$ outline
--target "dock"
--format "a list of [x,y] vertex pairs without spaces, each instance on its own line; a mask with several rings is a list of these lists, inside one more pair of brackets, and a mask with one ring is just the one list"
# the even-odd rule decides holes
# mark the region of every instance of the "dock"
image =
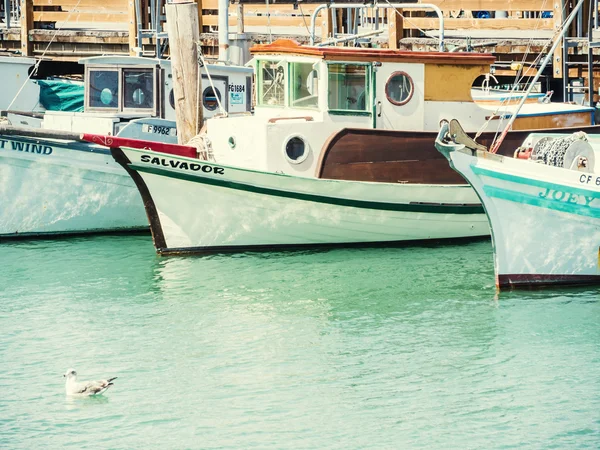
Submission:
[[[362,2],[350,0],[343,4],[366,7],[360,8],[320,9],[314,28],[317,42],[343,38],[356,33],[372,33],[372,45],[411,51],[438,51],[440,19],[425,3],[438,7],[443,17],[445,38],[444,42],[446,51],[470,50],[494,54],[497,60],[493,76],[508,84],[521,69],[531,76],[536,73],[536,60],[569,12],[570,2],[563,0],[510,0],[502,3],[503,11],[494,10],[500,3],[492,0],[432,0],[427,2],[409,1],[413,6],[407,9],[391,8],[391,2],[378,2],[387,9],[370,9]],[[56,61],[76,61],[80,58],[104,54],[123,55],[168,56],[168,47],[163,0],[0,0],[0,54],[31,56]],[[319,1],[285,0],[240,0],[229,3],[229,32],[233,40],[243,40],[247,46],[271,41],[279,37],[293,38],[301,43],[310,43],[312,15],[323,3]],[[554,55],[552,67],[545,74],[546,89],[555,91],[557,97],[571,99],[573,92],[584,90],[594,92],[593,101],[598,100],[598,89],[589,85],[590,71],[597,76],[600,69],[600,49],[594,38],[600,38],[600,18],[598,0],[588,0],[579,18],[569,32],[569,36]],[[219,0],[198,0],[200,39],[205,57],[216,60],[218,53],[218,16]]]

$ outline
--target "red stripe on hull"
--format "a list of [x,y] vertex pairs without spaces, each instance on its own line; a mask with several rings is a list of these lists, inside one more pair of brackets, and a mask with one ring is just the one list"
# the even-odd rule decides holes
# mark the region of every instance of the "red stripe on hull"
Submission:
[[136,149],[146,150],[197,159],[197,148],[184,145],[163,143],[159,142],[112,136],[108,136],[85,133],[80,136],[82,140],[112,148],[128,147]]
[[600,284],[600,275],[570,275],[548,274],[498,274],[496,280],[496,284],[498,288],[534,288],[554,285],[557,286],[591,285]]

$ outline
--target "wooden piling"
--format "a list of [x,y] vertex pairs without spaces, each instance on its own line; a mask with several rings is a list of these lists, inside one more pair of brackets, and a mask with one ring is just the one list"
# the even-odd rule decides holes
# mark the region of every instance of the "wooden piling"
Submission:
[[175,103],[178,144],[186,144],[190,139],[198,134],[203,121],[201,104],[200,100],[202,87],[199,75],[197,42],[199,41],[198,6],[195,2],[171,3],[166,5],[167,28],[169,40],[173,81],[173,90]]
[[[33,28],[34,23],[33,16],[33,0],[21,0],[21,52],[23,56],[33,56],[33,44],[29,37],[30,32]],[[7,18],[7,25],[9,22],[9,18]]]
[[398,43],[403,37],[403,10],[398,10],[398,11],[394,8],[389,8],[388,11],[388,19],[389,33],[388,31],[389,41],[388,45],[390,49],[396,50],[399,48]]
[[129,52],[130,56],[136,56],[137,54],[136,48],[138,47],[137,42],[137,31],[138,33],[137,24],[137,20],[135,8],[135,0],[128,0],[128,30],[129,34],[128,39]]

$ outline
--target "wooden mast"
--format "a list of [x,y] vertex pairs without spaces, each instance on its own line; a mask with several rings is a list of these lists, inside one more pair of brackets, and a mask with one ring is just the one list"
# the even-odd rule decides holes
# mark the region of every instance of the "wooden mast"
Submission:
[[187,2],[169,3],[165,6],[166,12],[173,81],[173,88],[178,139],[178,144],[186,144],[193,137],[199,133],[203,119],[203,112],[199,98],[202,88],[199,73],[197,43],[199,39],[198,7],[196,2]]

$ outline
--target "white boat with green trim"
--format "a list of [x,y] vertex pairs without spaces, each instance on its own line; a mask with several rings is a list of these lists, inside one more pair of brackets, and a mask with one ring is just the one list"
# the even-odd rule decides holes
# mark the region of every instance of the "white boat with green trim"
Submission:
[[[148,231],[148,223],[139,192],[130,177],[114,160],[106,147],[87,142],[80,142],[81,133],[96,133],[168,144],[177,142],[171,62],[167,60],[140,57],[102,56],[81,60],[85,74],[84,81],[85,89],[84,112],[47,111],[40,119],[21,112],[8,114],[9,125],[0,125],[0,240],[20,238],[58,236],[94,233]],[[202,78],[207,81],[207,69],[212,77],[212,84],[202,91],[202,101],[205,117],[219,113],[217,97],[225,111],[250,114],[251,68],[211,63],[203,69]]]
[[436,142],[437,149],[446,156],[451,166],[472,185],[482,202],[490,222],[494,247],[496,282],[498,287],[536,286],[554,284],[600,284],[600,174],[596,162],[600,157],[600,139],[580,133],[550,136],[543,134],[531,134],[525,141],[515,158],[500,156],[478,148],[471,143],[454,137],[462,134],[455,131],[456,123],[443,124]]
[[[134,178],[144,200],[157,250],[161,254],[193,252],[384,243],[489,236],[489,227],[476,194],[433,147],[442,114],[452,111],[473,131],[480,129],[494,109],[487,109],[475,103],[470,95],[473,83],[490,71],[494,58],[487,54],[436,52],[408,52],[386,49],[302,46],[291,40],[278,40],[272,43],[253,47],[256,103],[254,114],[209,118],[196,161],[172,155],[154,155],[126,148],[112,150],[115,158]],[[574,105],[528,104],[508,136],[507,147],[530,132],[516,131],[535,121],[570,125],[591,123],[590,109]],[[491,142],[495,132],[484,132],[480,139]]]
[[426,186],[392,183],[376,183],[310,178],[244,169],[188,158],[123,147],[113,151],[113,155],[126,167],[140,188],[150,222],[157,251],[162,254],[273,249],[279,247],[291,248],[382,243],[481,236],[489,233],[487,222],[472,190],[467,186]]

